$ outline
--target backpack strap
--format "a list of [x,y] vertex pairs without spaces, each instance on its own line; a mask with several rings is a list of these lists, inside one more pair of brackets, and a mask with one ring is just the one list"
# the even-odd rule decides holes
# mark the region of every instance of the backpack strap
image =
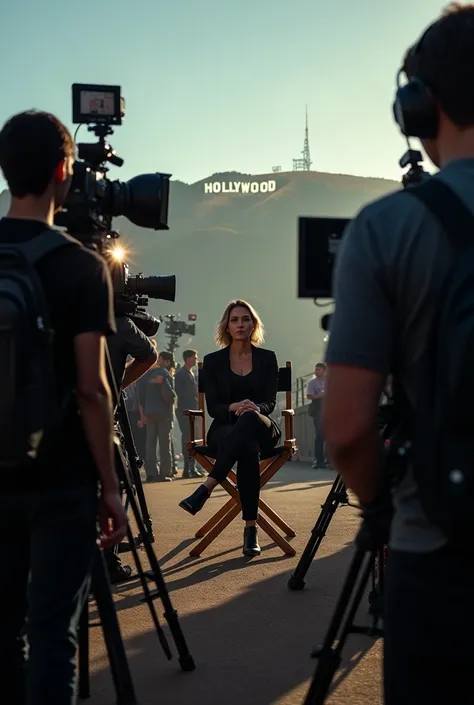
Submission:
[[15,243],[11,248],[23,253],[29,263],[34,266],[45,257],[55,251],[63,247],[82,246],[79,242],[65,234],[55,230],[45,230],[45,232],[27,241],[20,243]]
[[417,186],[409,188],[404,192],[419,199],[437,219],[448,237],[457,250],[462,250],[474,244],[474,215],[457,194],[439,178],[432,178]]

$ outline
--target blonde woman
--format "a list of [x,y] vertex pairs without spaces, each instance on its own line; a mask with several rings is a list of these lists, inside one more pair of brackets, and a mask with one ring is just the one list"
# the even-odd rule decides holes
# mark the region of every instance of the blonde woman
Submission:
[[203,485],[199,486],[192,495],[182,501],[180,506],[193,515],[200,511],[216,486],[224,480],[236,462],[239,494],[242,506],[242,517],[245,523],[243,553],[248,556],[260,555],[256,525],[260,488],[259,461],[261,456],[272,451],[280,439],[280,430],[274,421],[269,418],[275,407],[278,382],[278,362],[274,352],[259,347],[264,339],[263,324],[258,314],[248,302],[239,299],[229,302],[216,328],[216,343],[221,349],[204,357],[202,370],[207,408],[213,421],[209,430],[207,441],[216,459],[213,469]]

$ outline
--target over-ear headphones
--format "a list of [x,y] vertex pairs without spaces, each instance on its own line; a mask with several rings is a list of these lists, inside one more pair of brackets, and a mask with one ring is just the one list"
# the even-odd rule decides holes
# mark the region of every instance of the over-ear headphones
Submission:
[[[393,108],[394,118],[404,136],[425,139],[434,139],[438,136],[439,124],[439,112],[436,100],[427,85],[419,77],[413,77],[402,87],[400,80],[404,71],[403,67],[398,73],[397,80],[398,85]],[[412,50],[412,55],[419,53],[424,40],[434,25],[430,25]]]

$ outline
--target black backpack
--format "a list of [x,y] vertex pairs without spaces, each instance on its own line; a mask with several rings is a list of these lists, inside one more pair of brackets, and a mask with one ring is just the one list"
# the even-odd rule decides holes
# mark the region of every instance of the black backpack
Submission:
[[445,533],[451,543],[472,545],[474,538],[474,216],[457,195],[439,179],[431,179],[419,186],[410,189],[406,192],[421,200],[441,224],[456,254],[453,263],[442,285],[439,299],[424,357],[421,362],[416,407],[413,419],[413,442],[411,458],[420,501],[428,519]]
[[0,469],[25,468],[36,459],[41,441],[46,442],[49,433],[57,427],[61,420],[62,403],[59,399],[55,376],[53,346],[54,332],[51,328],[49,313],[42,285],[35,267],[38,262],[51,253],[65,246],[81,246],[75,240],[52,230],[23,243],[0,244],[0,368],[1,372],[0,395]]

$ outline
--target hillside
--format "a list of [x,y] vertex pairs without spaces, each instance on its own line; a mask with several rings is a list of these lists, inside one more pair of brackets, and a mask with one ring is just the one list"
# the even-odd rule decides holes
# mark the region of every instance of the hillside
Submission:
[[[155,232],[138,228],[122,218],[117,218],[116,227],[133,252],[130,258],[133,272],[141,271],[145,274],[176,274],[178,279],[176,304],[153,301],[148,309],[155,315],[173,313],[187,317],[188,312],[198,315],[196,338],[182,340],[182,344],[196,346],[201,354],[214,348],[212,335],[215,324],[229,298],[242,297],[253,303],[262,315],[267,331],[266,344],[276,350],[280,360],[293,359],[295,374],[304,374],[311,371],[312,362],[323,355],[323,335],[319,326],[319,313],[311,302],[296,299],[297,273],[297,217],[303,215],[352,217],[363,204],[398,188],[400,184],[387,180],[314,172],[292,172],[254,176],[230,172],[215,175],[190,185],[177,181],[171,183],[169,232]],[[262,184],[266,192],[242,193],[241,182]],[[216,183],[225,183],[228,192],[208,193]],[[8,206],[8,196],[5,192],[0,195],[0,215]],[[164,345],[163,335],[158,334],[159,345]],[[267,182],[275,182],[273,186],[266,187]]]

